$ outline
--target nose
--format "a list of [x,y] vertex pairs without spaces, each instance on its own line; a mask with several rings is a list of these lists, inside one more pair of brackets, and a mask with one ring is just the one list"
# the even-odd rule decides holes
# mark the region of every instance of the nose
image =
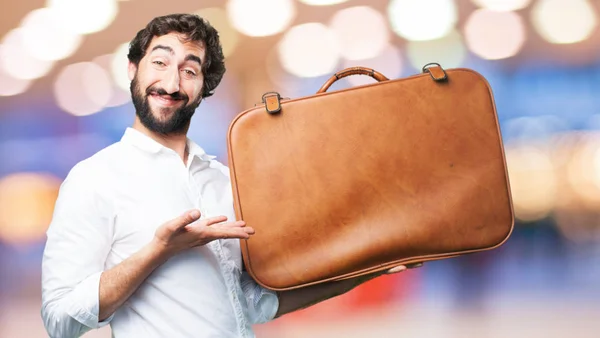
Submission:
[[176,67],[172,67],[166,72],[162,87],[168,94],[172,94],[178,92],[179,90],[179,85],[180,81],[179,72],[177,68]]

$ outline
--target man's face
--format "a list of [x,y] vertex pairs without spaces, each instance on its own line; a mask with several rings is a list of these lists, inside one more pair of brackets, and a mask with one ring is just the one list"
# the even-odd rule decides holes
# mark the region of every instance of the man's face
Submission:
[[163,134],[182,134],[186,132],[191,118],[200,103],[203,80],[201,68],[205,55],[205,48],[203,43],[193,42],[182,42],[184,37],[176,33],[171,33],[158,37],[154,37],[137,68],[130,63],[129,74],[132,79],[131,88],[132,99],[138,116],[143,125],[151,131]]

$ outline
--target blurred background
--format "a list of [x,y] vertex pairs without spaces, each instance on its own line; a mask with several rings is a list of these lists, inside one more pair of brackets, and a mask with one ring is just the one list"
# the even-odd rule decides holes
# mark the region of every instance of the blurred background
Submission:
[[[226,1],[158,0],[24,0],[3,4],[0,14],[0,337],[46,337],[40,315],[40,268],[42,251],[59,185],[73,165],[118,140],[133,120],[134,112],[130,99],[126,55],[128,41],[153,17],[175,12],[195,12],[208,20],[220,31],[228,70],[215,95],[202,103],[193,120],[189,136],[226,164],[226,133],[229,123],[237,114],[259,102],[264,92],[274,90],[293,98],[313,94],[336,71],[356,65],[374,68],[391,79],[417,74],[426,63],[437,62],[446,68],[467,67],[484,74],[493,88],[506,154],[517,220],[512,237],[501,248],[488,252],[426,264],[423,268],[374,280],[343,296],[256,327],[258,337],[600,337],[600,32],[598,27],[600,0],[232,0]],[[337,81],[330,91],[375,81],[367,76],[354,76]],[[110,337],[109,327],[84,335],[88,337]]]

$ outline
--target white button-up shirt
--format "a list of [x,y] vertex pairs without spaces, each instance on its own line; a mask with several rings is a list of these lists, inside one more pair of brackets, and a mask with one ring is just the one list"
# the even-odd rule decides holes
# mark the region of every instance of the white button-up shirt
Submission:
[[128,128],[121,140],[76,165],[70,172],[61,186],[52,221],[47,233],[48,237],[42,264],[42,317],[50,337],[77,337],[90,330],[110,323],[114,337],[254,337],[251,324],[267,322],[274,317],[278,308],[278,301],[275,292],[262,288],[243,271],[239,239],[218,240],[174,256],[152,273],[132,296],[107,320],[98,323],[99,303],[99,282],[101,273],[115,266],[135,253],[152,240],[157,227],[193,208],[200,209],[203,218],[224,215],[231,221],[235,220],[229,170],[204,152],[199,146],[188,140],[189,157],[186,166],[177,154],[136,130]]

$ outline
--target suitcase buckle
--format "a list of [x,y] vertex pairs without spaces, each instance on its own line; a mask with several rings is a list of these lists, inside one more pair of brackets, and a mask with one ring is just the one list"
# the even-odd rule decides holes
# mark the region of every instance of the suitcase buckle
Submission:
[[422,67],[423,74],[424,73],[429,73],[434,81],[443,81],[447,80],[447,75],[444,69],[442,68],[440,64],[436,63],[429,63]]
[[262,95],[262,101],[265,105],[266,110],[270,114],[276,114],[280,112],[281,111],[280,94],[276,92],[268,92]]

